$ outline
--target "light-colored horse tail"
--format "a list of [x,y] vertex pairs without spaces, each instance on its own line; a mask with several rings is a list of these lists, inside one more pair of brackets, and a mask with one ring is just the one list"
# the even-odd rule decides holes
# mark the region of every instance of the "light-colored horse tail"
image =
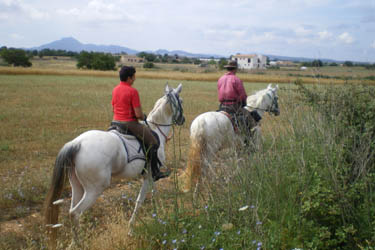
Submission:
[[54,203],[61,196],[68,172],[73,171],[74,165],[74,160],[75,156],[80,149],[80,144],[74,144],[71,142],[65,144],[58,154],[56,159],[54,168],[52,176],[52,180],[51,185],[44,204],[44,211],[45,223],[47,227],[50,240],[50,245],[51,249],[56,249],[56,244],[57,228],[53,227],[58,223],[59,205]]
[[203,133],[203,129],[200,129],[191,135],[191,144],[189,149],[189,153],[187,162],[187,166],[182,176],[181,175],[181,179],[183,186],[183,192],[189,192],[193,187],[194,189],[197,183],[198,183],[201,176],[203,160],[203,157],[206,150],[206,142],[205,137]]

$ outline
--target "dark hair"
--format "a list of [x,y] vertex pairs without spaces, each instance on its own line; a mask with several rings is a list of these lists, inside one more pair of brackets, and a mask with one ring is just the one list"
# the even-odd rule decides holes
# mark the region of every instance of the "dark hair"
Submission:
[[135,68],[132,66],[122,66],[119,73],[120,79],[122,81],[126,81],[128,78],[129,76],[131,79],[136,72]]

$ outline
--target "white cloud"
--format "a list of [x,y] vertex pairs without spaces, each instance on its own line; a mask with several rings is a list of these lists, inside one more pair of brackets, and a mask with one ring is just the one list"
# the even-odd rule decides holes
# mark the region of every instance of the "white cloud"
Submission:
[[341,41],[347,44],[352,44],[354,41],[353,37],[347,32],[342,33],[339,37],[338,37],[340,41]]
[[318,35],[321,40],[325,40],[329,39],[333,37],[332,33],[325,30],[324,31],[318,32]]
[[16,33],[12,33],[11,35],[10,33],[10,37],[14,40],[22,40],[24,37],[21,35]]
[[94,21],[103,22],[110,21],[108,22],[115,21],[125,21],[123,20],[131,21],[135,21],[134,16],[130,15],[131,11],[124,12],[122,8],[116,7],[123,5],[120,3],[113,3],[109,4],[102,0],[91,0],[87,5],[80,7],[76,7],[69,9],[58,9],[57,12],[58,14],[69,17],[70,16],[78,20],[85,21]]
[[375,49],[375,40],[374,40],[371,45],[371,47]]
[[[44,12],[39,9],[36,8],[32,5],[28,4],[23,1],[19,0],[0,0],[0,6],[2,5],[6,9],[2,11],[9,11],[8,17],[9,16],[10,16],[12,12],[13,16],[17,16],[18,18],[25,15],[30,18],[36,20],[49,18],[49,16],[48,12]],[[3,12],[2,15],[4,15]]]
[[295,27],[294,32],[295,32],[297,36],[306,36],[311,34],[312,32],[312,30],[306,28],[301,26],[300,26],[296,28]]

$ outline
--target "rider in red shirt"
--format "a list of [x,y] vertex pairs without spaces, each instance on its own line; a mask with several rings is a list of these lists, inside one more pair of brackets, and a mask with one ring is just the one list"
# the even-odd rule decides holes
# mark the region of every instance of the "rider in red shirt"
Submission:
[[157,152],[158,146],[158,142],[151,132],[149,127],[138,122],[138,120],[145,120],[147,117],[143,114],[138,91],[132,86],[136,78],[135,74],[136,72],[134,67],[123,66],[119,72],[120,80],[121,81],[113,90],[112,94],[113,120],[111,124],[119,127],[125,131],[129,131],[145,144],[146,156],[148,164],[151,164],[151,168],[154,181],[163,178],[168,177],[168,173],[160,172],[158,165]]

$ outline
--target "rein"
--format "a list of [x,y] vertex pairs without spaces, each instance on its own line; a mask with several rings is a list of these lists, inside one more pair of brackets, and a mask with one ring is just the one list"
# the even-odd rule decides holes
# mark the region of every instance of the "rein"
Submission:
[[[179,111],[181,115],[183,111],[181,104],[181,103],[178,98],[173,98],[171,92],[167,94],[168,101],[170,102],[173,111],[173,115],[172,118],[173,122],[170,124],[164,124],[158,123],[148,120],[145,121],[146,124],[150,123],[154,125],[155,125],[158,130],[163,136],[166,140],[166,142],[170,140],[174,135],[174,132],[171,133],[173,134],[169,137],[159,128],[162,127],[168,127],[177,124],[177,120],[176,117]],[[177,104],[173,101],[171,101],[175,99],[177,99]]]
[[270,97],[270,98],[272,101],[271,107],[270,107],[266,109],[265,109],[254,107],[247,105],[245,106],[250,108],[253,109],[267,112],[272,112],[272,109],[275,105],[276,107],[276,97],[277,99],[276,95],[273,99],[272,96],[268,93],[265,94],[269,97]]

